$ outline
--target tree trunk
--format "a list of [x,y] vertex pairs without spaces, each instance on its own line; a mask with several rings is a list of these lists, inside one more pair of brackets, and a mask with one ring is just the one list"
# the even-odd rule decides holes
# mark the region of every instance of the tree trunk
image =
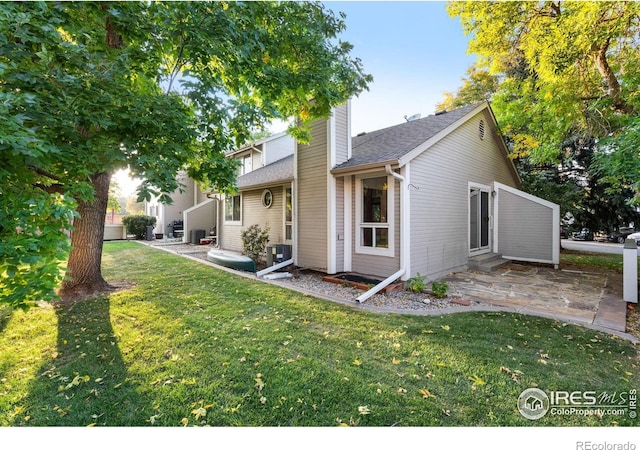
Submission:
[[71,241],[72,247],[69,256],[67,270],[67,279],[63,282],[60,296],[64,299],[77,298],[95,294],[106,290],[110,287],[101,275],[101,262],[104,233],[105,218],[111,174],[103,172],[94,174],[91,178],[95,193],[93,202],[79,201],[77,211],[80,217],[76,217],[73,222],[74,228]]
[[610,44],[608,40],[601,45],[600,45],[594,53],[594,59],[596,67],[606,83],[608,90],[607,94],[613,101],[613,107],[615,110],[625,114],[630,114],[633,110],[622,97],[622,90],[616,75],[611,68],[608,63],[606,54]]

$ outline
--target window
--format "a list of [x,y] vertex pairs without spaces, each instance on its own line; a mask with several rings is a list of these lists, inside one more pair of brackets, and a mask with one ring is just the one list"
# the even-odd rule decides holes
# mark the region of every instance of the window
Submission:
[[269,208],[272,206],[273,202],[273,197],[272,193],[269,189],[265,189],[262,194],[262,204],[265,208]]
[[225,200],[225,222],[241,222],[241,196],[239,195],[234,196],[227,196]]
[[246,174],[251,172],[252,170],[252,158],[251,154],[244,156],[242,163],[242,174]]
[[357,185],[357,217],[359,218],[357,244],[357,252],[362,253],[390,256],[394,256],[393,239],[393,179],[386,176],[359,179]]
[[292,204],[293,200],[292,195],[292,187],[286,187],[285,190],[285,240],[289,241],[293,240],[293,213]]

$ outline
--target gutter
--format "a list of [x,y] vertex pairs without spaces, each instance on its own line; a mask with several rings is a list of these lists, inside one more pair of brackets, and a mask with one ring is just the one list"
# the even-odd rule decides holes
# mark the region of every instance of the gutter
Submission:
[[[355,299],[360,303],[365,301],[380,291],[405,274],[406,268],[405,253],[402,252],[402,240],[407,237],[401,231],[401,243],[400,247],[401,251],[400,259],[401,263],[401,268],[396,272],[375,286]],[[399,181],[401,185],[405,182],[405,178],[393,171],[390,164],[386,164],[385,169],[386,173]],[[402,207],[400,216],[401,220],[400,226],[401,230],[403,225],[402,220]],[[402,196],[408,195],[405,193],[401,190]]]

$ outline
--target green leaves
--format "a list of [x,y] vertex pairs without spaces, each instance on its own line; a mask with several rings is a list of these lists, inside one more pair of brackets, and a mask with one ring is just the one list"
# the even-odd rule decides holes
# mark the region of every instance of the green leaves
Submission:
[[139,191],[139,200],[157,196],[164,200],[179,187],[175,173],[187,168],[189,175],[207,187],[230,193],[235,184],[236,168],[224,155],[249,139],[253,130],[263,128],[270,120],[302,117],[305,121],[292,129],[303,135],[306,123],[364,90],[372,78],[364,73],[360,61],[350,55],[351,47],[335,41],[345,22],[317,2],[169,2],[75,3],[16,3],[6,3],[0,12],[0,71],[2,78],[0,105],[0,151],[2,155],[0,209],[0,248],[3,259],[0,265],[0,301],[23,307],[38,299],[51,300],[61,279],[60,266],[70,246],[67,238],[77,201],[94,202],[94,189],[90,182],[95,176],[129,166],[133,175],[145,180]]

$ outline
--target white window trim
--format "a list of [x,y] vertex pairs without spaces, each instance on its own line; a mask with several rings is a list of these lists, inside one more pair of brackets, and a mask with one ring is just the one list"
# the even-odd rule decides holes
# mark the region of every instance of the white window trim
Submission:
[[[362,201],[362,179],[375,178],[386,175],[383,173],[377,174],[369,173],[356,176],[355,203],[356,208],[355,215],[355,231],[356,239],[355,252],[359,254],[363,254],[379,256],[394,257],[395,253],[395,179],[391,176],[387,175],[387,221],[386,225],[379,223],[362,223],[363,208]],[[362,245],[362,227],[384,228],[388,228],[388,248],[383,248],[367,247]]]
[[230,197],[236,197],[234,196],[225,196],[224,200],[223,211],[224,224],[233,225],[242,225],[243,209],[242,204],[243,206],[243,197],[242,193],[240,193],[236,195],[240,198],[240,220],[236,221],[231,220],[227,220],[226,215],[226,210],[227,198]]
[[[293,195],[293,183],[289,184],[283,185],[282,191],[283,199],[283,228],[282,232],[283,240],[285,244],[293,244],[294,232],[294,223],[293,204],[294,200]],[[290,189],[292,193],[292,221],[288,222],[286,219],[286,193],[287,189]],[[286,229],[287,225],[291,226],[292,230],[292,238],[287,240],[286,235]]]

